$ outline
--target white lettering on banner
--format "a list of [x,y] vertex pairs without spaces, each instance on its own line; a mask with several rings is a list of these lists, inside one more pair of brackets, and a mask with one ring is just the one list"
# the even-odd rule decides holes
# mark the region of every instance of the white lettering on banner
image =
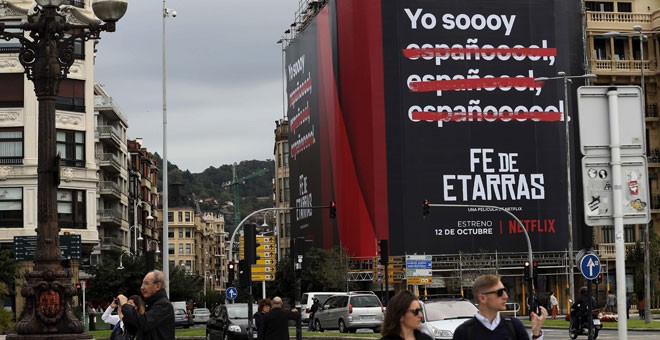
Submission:
[[[512,30],[517,15],[509,15],[511,16],[493,14],[487,15],[479,14],[475,14],[471,16],[466,14],[460,14],[456,15],[447,13],[442,16],[442,28],[449,30],[457,29],[462,30],[466,30],[473,29],[479,31],[487,28],[493,31],[497,31],[504,28],[505,32],[505,36],[509,36]],[[422,13],[423,10],[419,8],[413,12],[409,8],[405,8],[404,11],[409,19],[411,29],[419,29],[418,24],[425,29],[430,30],[435,29],[437,25],[437,19],[435,15],[431,13]]]
[[[454,80],[477,79],[493,79],[497,77],[491,75],[486,75],[482,77],[478,75],[480,71],[479,69],[470,69],[467,76],[459,75],[450,76],[446,74],[436,75],[423,75],[411,74],[407,79],[408,88],[411,89],[411,83],[427,82],[431,81]],[[536,97],[542,93],[541,87],[523,86],[490,86],[488,87],[483,87],[483,90],[490,92],[496,90],[507,92],[511,90],[512,88],[519,92],[524,91],[530,91],[535,92]],[[534,78],[534,70],[528,70],[528,75],[517,75],[515,76],[503,75],[497,76],[500,78]],[[481,91],[482,88],[470,89],[472,88],[464,88],[462,89],[451,90],[454,91]],[[436,93],[437,97],[442,95],[442,91],[438,90]]]
[[308,177],[303,174],[300,174],[298,179],[299,189],[299,196],[296,200],[296,218],[296,222],[312,216],[313,209],[299,209],[313,206],[312,193],[308,191],[308,184],[307,186]]
[[303,54],[300,58],[293,63],[288,65],[289,80],[293,80],[299,73],[304,72],[305,62],[305,55]]
[[471,148],[469,154],[471,174],[443,174],[443,200],[452,202],[459,201],[489,201],[494,200],[498,201],[513,200],[545,200],[544,174],[535,173],[529,174],[520,174],[518,167],[518,153],[495,153],[495,149],[485,148]]

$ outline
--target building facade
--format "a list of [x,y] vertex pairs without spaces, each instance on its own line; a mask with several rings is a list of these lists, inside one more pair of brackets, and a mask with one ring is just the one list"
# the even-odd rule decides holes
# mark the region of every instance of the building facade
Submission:
[[[275,167],[275,174],[273,184],[273,203],[275,208],[288,208],[290,203],[289,169],[290,146],[288,141],[289,125],[287,120],[281,119],[276,122],[276,127],[274,131],[275,139],[274,151]],[[290,229],[291,221],[289,211],[275,211],[275,234],[279,240],[278,249],[279,253],[277,255],[279,259],[289,254],[290,240]]]

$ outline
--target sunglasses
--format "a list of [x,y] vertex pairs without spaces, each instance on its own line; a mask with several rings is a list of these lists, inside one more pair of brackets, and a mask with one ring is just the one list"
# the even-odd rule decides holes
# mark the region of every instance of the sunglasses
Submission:
[[496,290],[482,293],[482,294],[486,295],[491,294],[497,294],[498,297],[502,297],[505,292],[509,293],[508,292],[508,290],[505,286],[505,288],[501,288]]
[[407,310],[412,313],[413,313],[414,316],[418,316],[421,313],[423,313],[423,309],[421,308],[416,308],[418,309],[413,309]]

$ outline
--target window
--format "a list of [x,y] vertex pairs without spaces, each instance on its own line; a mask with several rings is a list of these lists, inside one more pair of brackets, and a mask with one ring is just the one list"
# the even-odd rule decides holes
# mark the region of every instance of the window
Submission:
[[604,226],[601,228],[602,236],[602,243],[614,243],[614,227],[612,226]]
[[187,228],[186,228],[185,232],[185,236],[186,238],[190,238],[192,237],[191,233],[191,229]]
[[187,243],[189,244],[186,244],[186,253],[187,255],[191,255],[192,254],[191,251],[191,244]]
[[609,39],[608,37],[598,36],[594,36],[594,51],[593,49],[594,56],[596,60],[609,60]]
[[[168,254],[173,255],[175,254],[175,248],[174,244],[168,244]],[[173,266],[173,262],[171,262],[172,267]]]
[[0,228],[23,228],[23,221],[22,188],[0,188]]
[[[635,225],[624,225],[624,242],[629,243],[635,242],[638,241],[635,236]],[[642,239],[638,240],[641,241],[641,240]]]
[[6,128],[4,129],[0,129],[0,164],[22,164],[23,154],[23,132],[22,128]]
[[189,212],[185,212],[185,222],[191,222],[191,213]]
[[284,179],[284,202],[289,202],[290,198],[290,194],[289,179],[290,178],[286,177]]
[[283,154],[282,149],[282,143],[280,143],[277,145],[277,149],[278,163],[277,161],[278,167],[282,167],[283,165],[282,158]]
[[174,222],[174,213],[172,212],[168,212],[168,222]]
[[181,255],[185,254],[183,252],[183,245],[181,242],[179,245],[179,254]]
[[[20,49],[21,45],[18,39],[11,39],[7,41],[3,39],[0,39],[0,53],[18,53]],[[7,25],[14,25],[19,24],[22,22],[19,20],[2,20],[1,22]],[[22,36],[22,31],[17,28],[5,28],[6,33],[7,32],[21,34]],[[20,75],[22,79],[24,74],[17,74]]]
[[85,192],[83,191],[75,190],[59,189],[57,195],[58,224],[60,228],[86,229]]
[[183,216],[182,212],[178,212],[178,220],[179,222],[183,221]]
[[185,263],[185,267],[187,272],[191,272],[192,270],[192,262],[191,260],[187,260]]
[[285,167],[288,166],[289,162],[290,147],[288,142],[283,142],[285,143],[282,143],[284,148],[283,161]]
[[632,3],[628,2],[618,2],[617,5],[618,12],[632,13]]
[[178,236],[179,238],[183,238],[183,228],[177,228],[178,230]]
[[[24,76],[21,72],[20,74],[0,74],[0,107],[23,107],[24,103]],[[0,54],[3,50],[2,42],[5,40],[0,39]]]
[[174,236],[174,232],[173,228],[169,228],[168,231],[168,238],[173,238]]
[[59,130],[57,132],[57,151],[61,158],[60,160],[62,165],[78,167],[84,167],[85,163],[85,139],[83,131]]
[[586,0],[585,5],[587,11],[606,12],[613,12],[614,10],[614,6],[613,2],[591,1],[587,1]]
[[58,95],[55,100],[56,109],[78,112],[85,112],[85,82],[82,80],[66,79],[62,79],[60,83],[60,90]]

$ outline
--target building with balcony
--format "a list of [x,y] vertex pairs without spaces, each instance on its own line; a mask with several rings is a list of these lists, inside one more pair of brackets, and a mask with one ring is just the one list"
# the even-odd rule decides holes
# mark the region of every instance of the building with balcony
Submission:
[[[275,165],[275,174],[273,184],[273,206],[277,208],[288,208],[290,205],[289,169],[290,146],[288,141],[289,125],[287,120],[281,119],[276,122],[276,127],[274,131],[275,137],[274,153]],[[282,253],[277,255],[279,259],[289,253],[290,241],[290,229],[291,223],[289,211],[275,211],[275,234],[279,240],[279,245],[278,250]]]
[[[634,1],[586,1],[586,43],[585,47],[589,72],[598,75],[593,85],[641,85],[643,80],[645,89],[646,153],[648,160],[648,168],[651,202],[652,220],[648,227],[656,232],[660,231],[655,227],[660,221],[660,184],[657,177],[660,172],[660,120],[658,116],[658,104],[660,100],[658,85],[658,76],[660,69],[658,65],[658,57],[660,53],[657,34],[660,29],[660,4],[656,1],[636,0]],[[614,283],[615,255],[614,226],[594,227],[594,244],[610,275],[610,280]],[[624,238],[626,249],[631,249],[636,243],[644,240],[645,225],[624,225]],[[631,287],[638,291],[641,287]]]
[[[98,165],[96,156],[94,62],[94,41],[80,41],[75,42],[75,60],[66,79],[61,80],[59,94],[56,99],[56,144],[61,157],[60,183],[57,195],[58,223],[62,233],[81,235],[82,249],[81,260],[88,259],[92,250],[99,242],[100,235],[99,231],[100,221],[97,214],[99,195]],[[25,78],[23,67],[18,60],[20,44],[17,40],[0,40],[0,247],[13,249],[15,236],[35,236],[37,227],[37,167],[39,147],[38,140],[38,105],[33,83]],[[18,23],[25,20],[32,1],[10,1],[0,3],[0,23]],[[70,9],[76,13],[76,18],[82,22],[95,22],[89,1],[78,2]],[[102,189],[117,202],[123,198],[115,186],[109,184]],[[115,223],[121,224],[121,216],[108,212],[105,218],[114,219]],[[115,139],[116,146],[120,147],[120,142]],[[118,162],[121,167],[122,161],[119,157]]]
[[159,197],[157,184],[158,174],[158,170],[156,158],[152,153],[142,146],[142,139],[138,139],[127,141],[129,155],[130,159],[129,164],[129,214],[128,221],[130,221],[129,236],[133,238],[133,243],[131,247],[138,253],[146,250],[150,250],[155,246],[154,242],[159,243],[161,239],[159,229],[157,209],[159,205]]
[[117,104],[101,85],[94,84],[94,107],[96,124],[95,141],[95,154],[97,158],[98,170],[98,185],[97,216],[99,235],[99,246],[95,248],[90,259],[90,264],[94,264],[99,260],[101,255],[115,249],[129,250],[131,244],[129,234],[128,206],[129,202],[128,191],[128,158],[127,135],[128,121]]

